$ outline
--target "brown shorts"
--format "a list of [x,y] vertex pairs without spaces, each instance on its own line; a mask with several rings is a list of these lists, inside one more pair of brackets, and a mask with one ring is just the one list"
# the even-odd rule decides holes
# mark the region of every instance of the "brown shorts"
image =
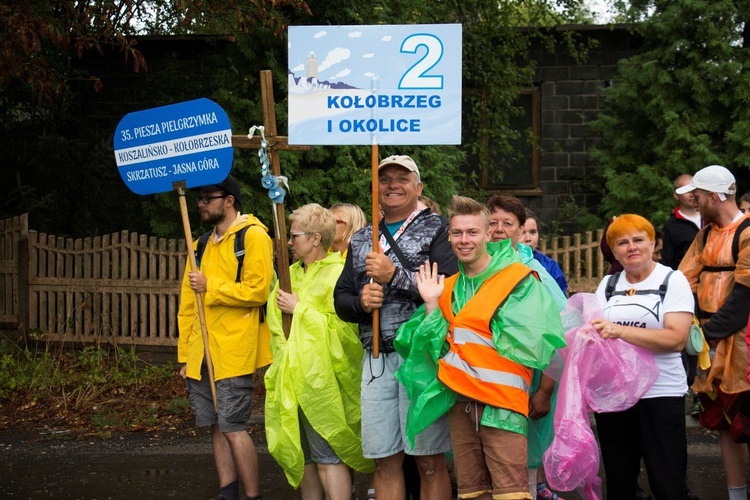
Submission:
[[712,430],[729,430],[733,441],[740,443],[750,443],[750,392],[744,392],[733,394],[726,394],[714,384],[715,393],[699,393],[701,408],[699,419],[701,427]]
[[485,405],[481,403],[458,402],[451,408],[449,415],[450,434],[454,458],[454,465],[457,478],[459,499],[471,499],[491,492],[493,499],[530,499],[527,465],[527,441],[526,436],[512,432],[485,426],[479,425]]

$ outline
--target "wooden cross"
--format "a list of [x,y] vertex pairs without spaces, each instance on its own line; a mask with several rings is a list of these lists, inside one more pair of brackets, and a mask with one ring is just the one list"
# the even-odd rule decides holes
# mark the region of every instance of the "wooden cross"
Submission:
[[[304,151],[311,150],[312,146],[289,145],[287,136],[277,136],[277,128],[273,92],[272,71],[263,69],[260,73],[261,93],[263,109],[263,121],[265,137],[267,141],[272,175],[281,176],[279,156],[273,153],[274,150],[281,150]],[[278,276],[281,290],[291,294],[291,288],[288,258],[284,204],[282,203],[277,205],[275,212],[276,216],[275,225],[275,248]],[[258,136],[249,137],[245,135],[232,135],[232,146],[241,149],[260,149],[262,138]],[[283,313],[282,318],[285,335],[289,336],[291,325],[291,315]]]

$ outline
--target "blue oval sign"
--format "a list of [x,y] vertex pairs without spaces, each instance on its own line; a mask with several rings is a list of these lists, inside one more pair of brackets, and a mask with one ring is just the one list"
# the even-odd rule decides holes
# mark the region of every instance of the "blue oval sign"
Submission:
[[232,166],[233,154],[231,126],[226,112],[216,103],[205,98],[131,113],[124,116],[117,126],[114,139],[115,160],[120,174],[129,189],[138,194],[144,195],[172,191],[174,181],[185,181],[188,188],[220,183],[229,175]]

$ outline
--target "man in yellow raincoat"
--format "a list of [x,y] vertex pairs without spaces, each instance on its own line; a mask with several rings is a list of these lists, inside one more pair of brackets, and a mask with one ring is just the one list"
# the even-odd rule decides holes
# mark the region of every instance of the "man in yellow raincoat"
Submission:
[[[271,363],[270,334],[261,314],[269,295],[274,275],[272,243],[263,224],[251,214],[241,215],[241,193],[239,183],[230,176],[220,184],[202,187],[197,201],[201,220],[214,226],[200,259],[199,270],[192,273],[187,265],[182,285],[178,321],[179,331],[178,362],[182,364],[180,374],[187,379],[189,397],[198,426],[211,426],[214,455],[223,499],[234,500],[239,497],[239,479],[249,500],[260,498],[257,450],[245,427],[251,413],[253,394],[253,374],[256,369]],[[195,293],[203,294],[209,349],[212,360],[218,412],[214,410],[213,401],[204,354],[204,346]],[[235,253],[235,237],[245,226],[243,265],[238,277],[238,259]]]
[[699,395],[701,406],[699,417],[702,427],[720,431],[720,441],[730,500],[741,498],[746,500],[746,470],[748,463],[748,451],[745,443],[750,443],[750,387],[748,380],[748,351],[745,337],[748,312],[750,305],[750,215],[741,213],[735,201],[736,184],[734,176],[724,166],[712,165],[697,171],[690,183],[676,190],[677,195],[692,192],[703,220],[707,224],[697,235],[679,266],[697,297],[697,315],[702,323],[704,334],[711,346],[712,360],[708,370],[699,369],[692,387]]

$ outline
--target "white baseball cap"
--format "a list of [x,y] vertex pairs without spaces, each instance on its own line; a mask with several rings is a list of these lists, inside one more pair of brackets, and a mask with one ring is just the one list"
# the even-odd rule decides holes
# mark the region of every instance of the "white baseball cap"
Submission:
[[736,182],[735,178],[731,172],[723,166],[717,165],[712,165],[704,168],[695,173],[690,183],[676,189],[674,193],[681,194],[691,192],[696,189],[701,189],[710,192],[718,193],[722,201],[726,198],[722,195],[734,195],[737,190],[731,188]]
[[394,155],[383,159],[378,166],[378,170],[379,170],[389,165],[397,165],[410,171],[415,173],[419,179],[421,179],[420,172],[418,167],[414,160],[410,156],[404,155]]

